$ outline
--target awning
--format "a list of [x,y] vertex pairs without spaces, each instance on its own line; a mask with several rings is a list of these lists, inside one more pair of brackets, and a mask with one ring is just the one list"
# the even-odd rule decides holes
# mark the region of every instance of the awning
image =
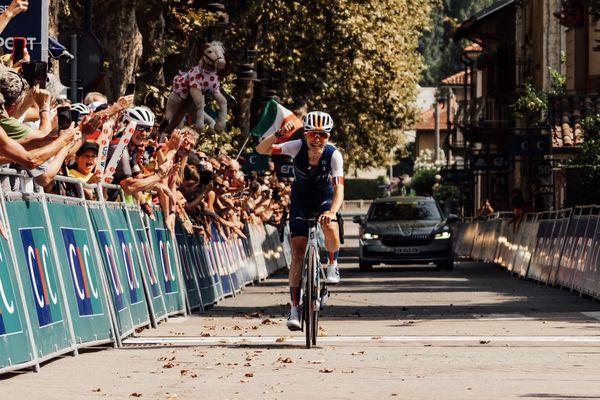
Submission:
[[471,32],[477,27],[481,25],[497,13],[505,9],[510,6],[514,6],[516,0],[502,0],[495,3],[481,11],[475,14],[463,22],[457,27],[450,32],[450,36],[455,41],[468,37]]

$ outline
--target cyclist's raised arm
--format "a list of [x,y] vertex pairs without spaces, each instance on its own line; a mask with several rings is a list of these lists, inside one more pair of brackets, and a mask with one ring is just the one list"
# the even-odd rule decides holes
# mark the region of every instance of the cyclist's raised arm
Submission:
[[277,151],[275,145],[276,141],[281,138],[290,134],[294,133],[292,132],[295,128],[294,124],[290,122],[286,122],[281,129],[266,137],[260,142],[256,148],[256,151],[260,154],[266,155],[277,154],[287,154],[285,153],[274,153],[274,150]]

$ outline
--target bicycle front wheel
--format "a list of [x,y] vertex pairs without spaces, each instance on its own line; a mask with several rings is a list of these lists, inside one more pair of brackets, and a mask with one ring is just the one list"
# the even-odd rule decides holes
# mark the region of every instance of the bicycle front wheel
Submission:
[[316,345],[316,339],[318,331],[318,311],[315,305],[315,303],[317,296],[317,273],[319,273],[319,261],[317,252],[314,247],[309,247],[307,257],[307,263],[306,268],[307,274],[306,278],[305,293],[306,298],[304,314],[306,323],[305,329],[306,339],[306,347],[311,349],[311,345]]

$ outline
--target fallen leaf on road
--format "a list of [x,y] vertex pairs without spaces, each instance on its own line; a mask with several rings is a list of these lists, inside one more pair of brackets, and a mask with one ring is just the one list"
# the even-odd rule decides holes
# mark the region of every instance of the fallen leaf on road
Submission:
[[279,337],[275,340],[278,344],[279,343],[285,342],[285,338],[283,337]]
[[355,372],[352,370],[343,370],[340,372],[348,374],[349,372],[349,374],[353,374]]
[[236,325],[234,325],[233,328],[233,330],[242,330],[242,328],[240,326]]
[[256,330],[260,327],[257,326],[255,325],[251,327],[251,329]]
[[383,338],[380,336],[375,336],[370,339],[375,340],[379,340]]
[[283,363],[293,363],[293,360],[289,357],[285,358],[279,357],[277,361]]
[[246,362],[248,363],[244,364],[245,367],[249,367],[253,365],[249,362]]
[[365,354],[365,351],[360,351],[356,352],[354,352],[350,355],[361,355]]
[[142,397],[142,394],[140,393],[134,392],[130,394],[129,397]]
[[211,335],[210,333],[206,332],[201,332],[200,336],[203,337],[210,337]]
[[246,319],[260,318],[260,313],[256,312],[253,313],[247,314],[245,316]]
[[245,377],[252,377],[255,375],[252,373],[247,373],[246,372]]
[[487,344],[491,342],[488,340],[482,340],[478,343],[483,344]]
[[193,373],[189,376],[192,378],[196,378],[199,376],[195,373]]
[[328,335],[328,332],[321,327],[319,327],[319,335],[320,337],[324,337]]
[[309,360],[308,363],[311,364],[321,364],[325,362],[325,360]]
[[270,325],[275,324],[277,323],[269,319],[266,319],[262,321],[262,324],[265,325]]
[[185,369],[181,369],[183,370],[180,370],[180,375],[182,376],[186,376],[190,371]]
[[175,367],[175,364],[171,362],[167,362],[167,363],[163,365],[163,368],[168,369]]
[[95,389],[92,389],[92,392],[99,393],[97,392],[101,392],[101,389],[99,388]]
[[323,368],[325,369],[320,369],[319,372],[324,373],[330,373],[334,372],[334,369],[332,368]]

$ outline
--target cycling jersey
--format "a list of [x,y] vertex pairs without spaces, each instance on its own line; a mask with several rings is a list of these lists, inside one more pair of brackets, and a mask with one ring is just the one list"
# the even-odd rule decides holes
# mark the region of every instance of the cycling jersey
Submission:
[[295,178],[292,184],[290,214],[290,228],[292,237],[298,236],[307,237],[308,233],[308,222],[296,220],[296,217],[309,218],[312,213],[322,213],[330,210],[333,197],[333,185],[338,184],[343,184],[343,159],[341,153],[331,144],[327,143],[317,165],[313,166],[309,165],[309,149],[305,140],[300,139],[273,146],[272,155],[282,154],[292,156]]

